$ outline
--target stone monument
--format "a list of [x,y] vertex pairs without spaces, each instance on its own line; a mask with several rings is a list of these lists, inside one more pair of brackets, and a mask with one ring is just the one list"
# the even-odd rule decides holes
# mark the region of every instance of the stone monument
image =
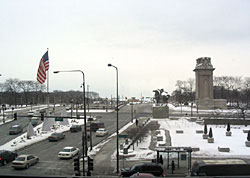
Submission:
[[227,108],[225,99],[214,99],[213,92],[213,71],[216,69],[212,66],[211,62],[211,58],[207,57],[197,58],[196,68],[194,70],[196,77],[196,96],[195,94],[196,104],[199,109],[225,109]]
[[[163,90],[165,89],[156,89],[158,90],[153,90],[153,91],[155,94],[154,99],[156,103],[155,104],[153,107],[153,111],[152,112],[153,118],[169,118],[169,107],[167,106],[168,100],[170,97],[171,96],[167,94],[168,93]],[[164,92],[166,95],[163,95]]]

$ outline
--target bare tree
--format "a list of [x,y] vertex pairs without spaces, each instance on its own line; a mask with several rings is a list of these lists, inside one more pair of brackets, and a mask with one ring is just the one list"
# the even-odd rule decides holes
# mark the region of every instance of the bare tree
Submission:
[[19,92],[19,88],[18,84],[20,80],[18,79],[7,79],[4,85],[5,85],[5,91],[12,94],[12,96],[8,99],[10,100],[10,104],[14,104],[16,107],[17,103],[17,93]]

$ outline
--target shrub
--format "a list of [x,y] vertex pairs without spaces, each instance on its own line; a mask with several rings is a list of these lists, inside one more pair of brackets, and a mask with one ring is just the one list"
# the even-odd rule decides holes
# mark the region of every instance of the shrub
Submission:
[[250,141],[250,129],[248,132],[247,140]]
[[207,124],[205,124],[204,127],[204,134],[207,134]]
[[227,130],[229,133],[230,129],[230,123],[228,123],[227,126]]
[[213,138],[212,128],[210,128],[209,133],[209,138]]

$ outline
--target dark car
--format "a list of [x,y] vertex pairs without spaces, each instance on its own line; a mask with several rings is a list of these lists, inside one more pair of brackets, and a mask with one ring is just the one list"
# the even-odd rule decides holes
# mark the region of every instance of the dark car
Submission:
[[139,172],[140,173],[147,173],[151,174],[155,176],[160,176],[164,177],[165,176],[164,173],[163,169],[161,165],[156,163],[139,163],[141,164],[137,164],[131,167],[132,168],[127,168],[121,169],[121,176],[125,177],[129,177]]
[[14,135],[20,133],[22,133],[23,129],[24,128],[20,125],[14,125],[10,128],[9,133],[10,135]]
[[6,150],[0,150],[0,164],[4,165],[8,163],[13,161],[17,157],[17,153]]
[[49,141],[58,141],[65,138],[65,135],[62,133],[52,133],[51,136],[48,137]]
[[97,121],[92,123],[91,122],[90,127],[93,132],[95,132],[100,128],[105,128],[104,123],[100,121]]
[[82,130],[81,125],[72,125],[70,129],[71,132],[77,132]]

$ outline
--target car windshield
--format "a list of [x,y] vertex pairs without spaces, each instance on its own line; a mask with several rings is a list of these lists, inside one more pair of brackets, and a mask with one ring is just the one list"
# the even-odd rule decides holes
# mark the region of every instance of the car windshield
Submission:
[[25,157],[20,156],[15,159],[18,161],[25,161]]
[[12,127],[9,129],[14,131],[18,129],[18,127]]
[[51,134],[51,136],[58,136],[62,135],[58,133],[55,133]]
[[[129,177],[136,173],[130,170],[134,165],[147,165],[145,169],[157,162],[157,170],[164,170],[157,177],[182,176],[190,175],[195,161],[207,160],[199,163],[198,168],[209,162],[218,170],[222,170],[221,160],[225,160],[235,165],[235,174],[250,177],[250,133],[250,0],[0,0],[0,149],[14,152],[7,161],[1,154],[0,167],[0,175],[14,176],[83,177],[90,175],[98,177],[102,176]],[[38,164],[10,164],[19,155],[34,155]],[[204,176],[207,172],[220,173],[210,170],[205,166],[200,174]],[[236,159],[246,162],[245,170],[238,165]],[[236,176],[225,170],[222,176]],[[15,170],[14,166],[28,168],[21,171]],[[145,173],[143,166],[138,167],[140,173]],[[197,169],[194,174],[200,176]]]

